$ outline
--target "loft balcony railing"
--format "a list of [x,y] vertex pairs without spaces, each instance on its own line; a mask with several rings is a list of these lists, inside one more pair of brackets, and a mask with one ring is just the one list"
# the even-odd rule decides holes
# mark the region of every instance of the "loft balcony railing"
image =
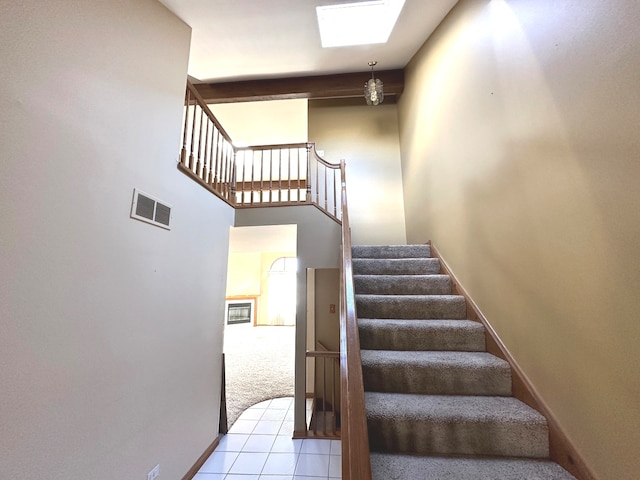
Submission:
[[341,222],[342,209],[340,203],[340,192],[341,165],[327,162],[318,155],[313,142],[259,146],[237,147],[189,81],[186,90],[182,134],[182,146],[178,165],[181,170],[227,203],[237,208],[302,205],[314,205],[337,222]]

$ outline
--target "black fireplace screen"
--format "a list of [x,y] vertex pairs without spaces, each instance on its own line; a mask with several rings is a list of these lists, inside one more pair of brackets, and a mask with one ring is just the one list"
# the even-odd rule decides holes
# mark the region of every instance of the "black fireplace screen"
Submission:
[[227,324],[246,323],[251,323],[251,316],[252,302],[247,302],[245,303],[234,303],[228,305],[228,317]]

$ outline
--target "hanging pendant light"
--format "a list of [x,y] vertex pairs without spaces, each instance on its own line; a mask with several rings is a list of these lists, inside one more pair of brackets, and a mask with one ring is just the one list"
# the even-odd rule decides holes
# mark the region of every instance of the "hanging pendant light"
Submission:
[[367,63],[371,68],[371,78],[365,83],[364,88],[364,94],[367,104],[375,106],[383,102],[384,98],[383,86],[383,82],[379,79],[375,79],[373,71],[374,67],[377,63],[377,61],[371,61]]

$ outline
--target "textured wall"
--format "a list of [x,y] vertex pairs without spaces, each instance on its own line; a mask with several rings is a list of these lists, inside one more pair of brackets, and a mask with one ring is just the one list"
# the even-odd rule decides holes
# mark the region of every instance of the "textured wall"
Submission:
[[633,479],[640,469],[637,447],[640,443],[640,381],[634,366],[640,362],[640,333],[639,312],[640,264],[636,250],[640,240],[640,199],[636,183],[640,175],[640,90],[637,83],[640,76],[640,4],[630,1],[462,0],[414,58],[406,71],[407,85],[399,105],[403,179],[408,242],[434,241],[600,479]]
[[[5,2],[0,6],[0,207],[0,383],[0,479],[142,479],[159,462],[162,479],[180,479],[217,435],[224,295],[229,230],[234,211],[176,170],[191,29],[153,0],[74,1],[62,0],[47,2],[24,0]],[[129,218],[134,186],[173,205],[173,226],[170,232]]]

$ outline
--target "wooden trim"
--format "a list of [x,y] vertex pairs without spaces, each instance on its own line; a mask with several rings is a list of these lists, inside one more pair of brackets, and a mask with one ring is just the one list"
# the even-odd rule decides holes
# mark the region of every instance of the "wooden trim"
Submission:
[[352,254],[351,236],[347,203],[344,159],[341,163],[342,247],[342,256],[340,282],[340,349],[341,399],[342,473],[342,480],[371,480],[372,476],[371,470],[368,431],[365,408],[361,357],[353,281]]
[[186,175],[197,182],[201,186],[217,196],[219,198],[232,207],[237,207],[234,203],[212,187],[194,173],[192,170],[181,163],[177,164],[179,170]]
[[[205,102],[210,104],[255,101],[290,99],[318,99],[341,98],[364,97],[363,90],[365,82],[371,78],[371,71],[348,73],[315,76],[250,80],[232,82],[206,83],[195,84],[194,86],[198,93]],[[404,86],[404,70],[399,69],[376,71],[375,76],[383,81],[385,97],[391,97],[402,93]]]
[[557,463],[579,480],[598,480],[593,471],[589,468],[548,406],[498,335],[487,319],[453,273],[451,269],[436,247],[429,241],[432,256],[439,259],[441,266],[441,272],[450,276],[454,293],[464,296],[467,306],[467,318],[484,324],[487,351],[507,361],[510,365],[512,372],[512,392],[514,397],[539,411],[547,420],[549,432],[549,439],[550,459]]
[[218,446],[223,435],[218,435],[210,445],[206,449],[203,453],[196,461],[194,464],[182,478],[182,480],[192,480],[202,466],[217,447]]

